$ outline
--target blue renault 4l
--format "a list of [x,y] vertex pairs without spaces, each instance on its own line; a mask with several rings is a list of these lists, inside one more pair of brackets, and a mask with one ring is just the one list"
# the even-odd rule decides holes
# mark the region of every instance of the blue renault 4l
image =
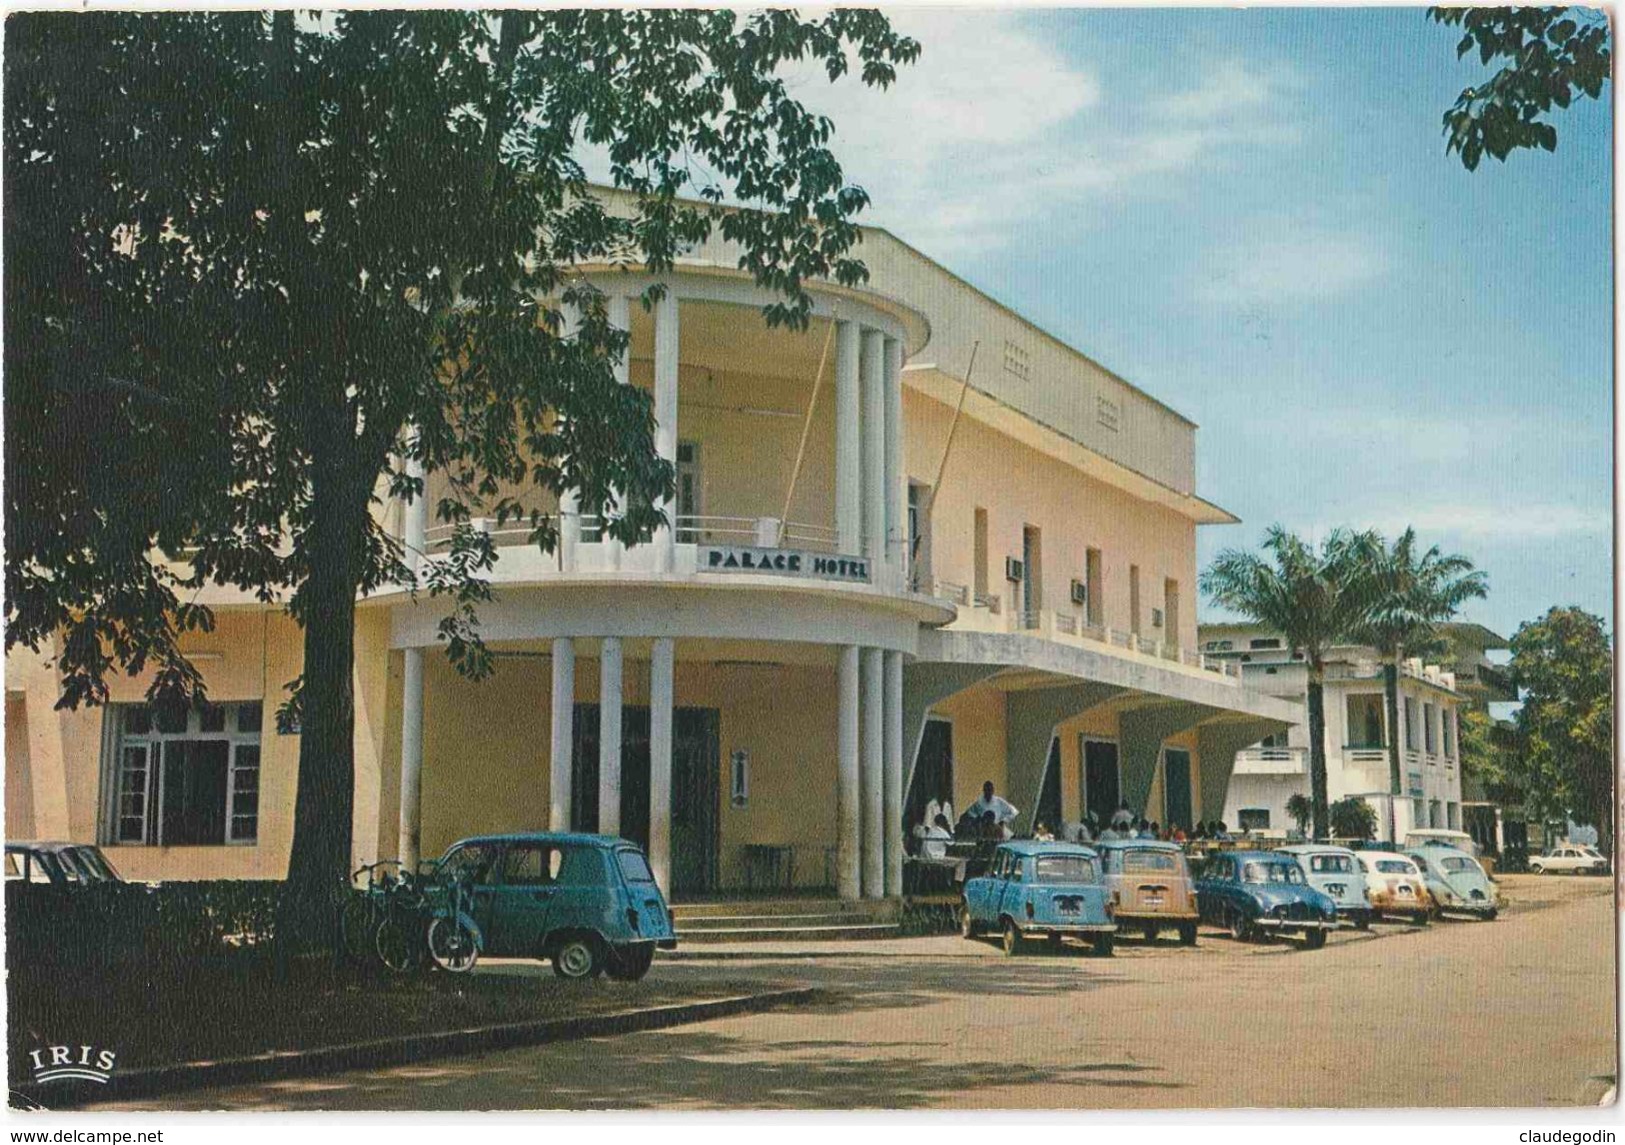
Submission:
[[1111,956],[1116,926],[1096,851],[1080,845],[1060,842],[1012,841],[997,846],[986,873],[966,881],[961,916],[962,934],[969,939],[988,931],[1002,932],[1005,953],[1018,954],[1021,940],[1043,936],[1054,947],[1060,947],[1066,934],[1087,938],[1097,954]]
[[1236,939],[1245,940],[1270,932],[1301,932],[1309,949],[1324,947],[1328,931],[1338,927],[1336,906],[1331,898],[1310,886],[1304,872],[1293,855],[1264,851],[1222,852],[1209,860],[1196,884],[1198,907],[1203,921],[1228,928]]
[[440,876],[464,880],[471,890],[471,914],[481,955],[551,960],[556,974],[565,978],[591,978],[607,972],[613,979],[640,980],[651,967],[655,948],[672,949],[677,945],[670,911],[641,850],[632,842],[607,836],[561,833],[526,833],[467,838],[451,845],[437,865]]

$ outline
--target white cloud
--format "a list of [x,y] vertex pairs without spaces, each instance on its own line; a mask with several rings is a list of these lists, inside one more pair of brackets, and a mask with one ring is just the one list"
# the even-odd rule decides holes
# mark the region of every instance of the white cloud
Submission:
[[850,179],[869,190],[875,203],[865,220],[891,227],[938,257],[1005,241],[1013,223],[1093,205],[1114,194],[1167,190],[1169,176],[1218,163],[1235,147],[1295,142],[1297,134],[1271,111],[1273,97],[1294,84],[1290,77],[1232,61],[1215,62],[1192,87],[1146,95],[1108,88],[1096,71],[1062,55],[1021,12],[901,10],[891,13],[895,27],[921,41],[922,55],[888,91],[868,89],[846,80],[832,86],[811,71],[797,75],[796,93],[837,123],[834,149]]
[[1241,309],[1279,306],[1334,297],[1377,280],[1388,272],[1392,262],[1383,243],[1371,234],[1276,221],[1249,238],[1220,248],[1207,260],[1211,271],[1193,284],[1198,300],[1211,305]]
[[1391,536],[1411,525],[1425,541],[1434,536],[1454,536],[1486,540],[1541,541],[1582,534],[1607,534],[1612,528],[1612,514],[1606,507],[1587,507],[1570,503],[1511,503],[1483,504],[1444,502],[1386,509],[1357,522],[1362,525],[1379,528]]

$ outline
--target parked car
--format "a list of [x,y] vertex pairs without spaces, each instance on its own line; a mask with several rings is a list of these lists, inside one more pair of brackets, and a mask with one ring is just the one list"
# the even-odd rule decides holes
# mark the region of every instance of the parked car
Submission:
[[1305,844],[1281,848],[1277,853],[1287,853],[1296,857],[1310,885],[1333,899],[1339,919],[1347,919],[1359,929],[1369,929],[1373,913],[1365,875],[1354,852],[1346,848],[1322,844]]
[[1148,941],[1155,940],[1163,927],[1175,927],[1183,944],[1196,945],[1199,916],[1194,886],[1184,852],[1177,843],[1148,840],[1121,840],[1096,843],[1119,932],[1138,929]]
[[1466,832],[1455,829],[1429,828],[1415,828],[1406,832],[1403,850],[1408,852],[1424,846],[1435,845],[1453,847],[1477,858],[1480,852],[1477,842]]
[[6,843],[5,848],[5,878],[7,882],[25,882],[58,885],[80,885],[125,881],[96,845],[82,843],[30,841]]
[[1562,845],[1550,849],[1546,854],[1529,859],[1528,868],[1533,873],[1605,874],[1608,870],[1608,860],[1596,848],[1584,845]]
[[1488,920],[1494,920],[1498,914],[1498,894],[1494,884],[1472,856],[1453,848],[1428,846],[1405,852],[1422,868],[1428,892],[1434,901],[1435,917],[1450,913],[1465,913]]
[[440,859],[435,872],[440,881],[465,881],[472,892],[470,909],[481,955],[551,960],[556,974],[565,978],[593,978],[606,971],[613,978],[636,981],[648,973],[656,947],[669,950],[676,946],[672,915],[644,856],[634,843],[607,836],[560,833],[528,833],[468,838],[453,844]]
[[1237,940],[1247,940],[1264,933],[1301,933],[1308,949],[1324,947],[1328,931],[1338,926],[1336,905],[1330,897],[1310,886],[1295,857],[1278,852],[1258,851],[1221,852],[1209,860],[1195,886],[1201,920],[1228,928]]
[[1357,862],[1366,878],[1374,919],[1390,916],[1399,916],[1416,925],[1426,925],[1433,912],[1434,905],[1420,866],[1405,854],[1382,850],[1362,850],[1357,853]]
[[1002,933],[1005,953],[1015,955],[1024,939],[1044,937],[1057,948],[1067,934],[1089,940],[1096,954],[1111,956],[1116,928],[1109,893],[1103,881],[1097,853],[1091,848],[1064,842],[1014,841],[1000,844],[995,850],[986,873],[966,881],[961,912],[961,934],[970,939],[990,930]]

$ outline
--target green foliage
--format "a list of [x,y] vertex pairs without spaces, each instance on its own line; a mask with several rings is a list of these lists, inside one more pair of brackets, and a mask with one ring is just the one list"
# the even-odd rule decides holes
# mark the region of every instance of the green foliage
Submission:
[[1369,531],[1355,537],[1356,557],[1353,567],[1361,613],[1349,632],[1351,638],[1376,650],[1387,661],[1394,662],[1408,655],[1442,652],[1438,626],[1454,617],[1468,600],[1487,596],[1487,574],[1475,570],[1473,562],[1464,556],[1444,553],[1436,545],[1418,554],[1415,530],[1408,527],[1390,546],[1381,534]]
[[1349,839],[1373,839],[1377,834],[1377,815],[1371,805],[1361,798],[1350,796],[1336,802],[1330,806],[1330,817],[1333,837]]
[[1295,822],[1300,833],[1306,831],[1313,815],[1313,804],[1309,797],[1301,793],[1295,793],[1287,800],[1286,807],[1287,813]]
[[184,975],[199,959],[244,958],[270,941],[284,883],[259,880],[214,880],[193,882],[168,882],[153,886],[141,883],[102,883],[79,887],[8,882],[5,889],[7,957],[9,965],[111,973],[135,973],[154,978]]
[[1607,10],[1578,7],[1431,7],[1428,17],[1447,26],[1460,27],[1464,33],[1456,48],[1459,57],[1475,50],[1483,66],[1501,65],[1485,82],[1466,88],[1443,118],[1448,153],[1456,153],[1469,171],[1476,169],[1484,153],[1504,162],[1510,153],[1521,148],[1555,150],[1559,136],[1547,117],[1581,97],[1598,98],[1612,71]]
[[1530,820],[1572,818],[1578,823],[1596,826],[1605,843],[1613,837],[1613,652],[1601,618],[1574,607],[1554,607],[1538,620],[1521,625],[1511,641],[1511,672],[1523,699],[1517,718],[1518,751],[1513,758],[1517,781],[1525,793],[1524,810]]

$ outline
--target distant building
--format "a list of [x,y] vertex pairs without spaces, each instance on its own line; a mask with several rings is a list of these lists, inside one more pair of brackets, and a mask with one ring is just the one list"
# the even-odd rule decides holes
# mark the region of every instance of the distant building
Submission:
[[[1388,751],[1388,722],[1380,656],[1369,647],[1351,645],[1334,648],[1328,656],[1325,684],[1327,781],[1329,803],[1353,796],[1365,800],[1376,811],[1379,838],[1389,839],[1389,802],[1395,801],[1394,822],[1401,842],[1407,830],[1425,827],[1486,831],[1481,843],[1495,849],[1496,809],[1481,797],[1467,801],[1460,764],[1459,718],[1462,710],[1514,698],[1504,673],[1484,653],[1505,646],[1505,641],[1480,625],[1456,624],[1445,628],[1453,649],[1443,666],[1412,659],[1404,663],[1398,680],[1402,791],[1396,802],[1391,794]],[[1230,827],[1279,834],[1297,826],[1285,809],[1293,794],[1310,794],[1308,722],[1304,722],[1237,752],[1223,818]],[[1210,659],[1237,664],[1250,687],[1297,700],[1307,697],[1308,673],[1302,654],[1288,647],[1281,633],[1260,624],[1204,624],[1199,631],[1200,650]]]

